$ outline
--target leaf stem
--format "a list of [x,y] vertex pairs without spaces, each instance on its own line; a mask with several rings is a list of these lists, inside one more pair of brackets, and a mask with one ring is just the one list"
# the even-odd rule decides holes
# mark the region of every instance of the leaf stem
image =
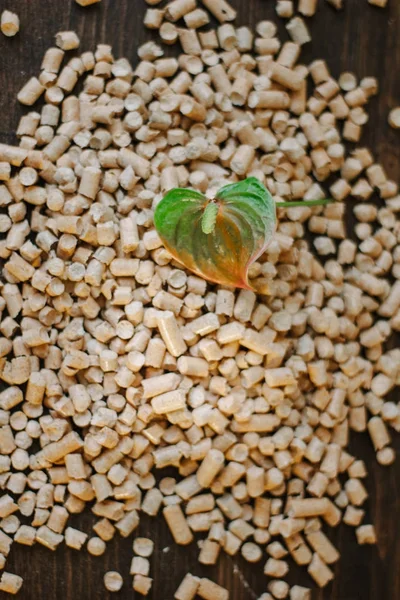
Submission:
[[320,206],[329,204],[334,202],[334,200],[330,199],[325,199],[321,200],[300,201],[296,201],[290,202],[292,201],[284,202],[276,202],[276,206],[279,207],[289,208],[292,207],[302,207],[306,206],[310,207],[315,206]]

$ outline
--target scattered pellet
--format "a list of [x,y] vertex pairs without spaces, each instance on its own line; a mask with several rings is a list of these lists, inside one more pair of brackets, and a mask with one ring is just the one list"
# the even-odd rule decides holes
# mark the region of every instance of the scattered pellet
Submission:
[[63,31],[57,33],[55,37],[56,45],[62,50],[66,51],[75,49],[79,47],[80,41],[77,35],[74,31]]
[[3,34],[8,37],[14,37],[18,32],[20,27],[20,23],[18,15],[8,10],[4,10],[1,15],[0,20],[0,29]]
[[153,580],[149,577],[139,574],[135,574],[133,580],[133,589],[139,593],[144,596],[148,595],[151,589]]
[[311,600],[311,589],[296,585],[291,588],[290,593],[290,600]]
[[236,10],[225,0],[200,0],[204,5],[219,22],[223,23],[227,21],[233,21],[236,17]]
[[193,536],[190,530],[184,515],[179,505],[171,505],[163,508],[163,514],[176,543],[180,545],[187,545],[193,540]]
[[311,37],[306,24],[301,17],[296,16],[292,18],[286,26],[286,28],[292,40],[296,43],[300,45],[306,44],[311,41]]
[[39,98],[45,90],[45,88],[36,77],[31,77],[28,81],[21,89],[17,96],[18,101],[22,104],[29,106],[33,105]]
[[360,545],[367,544],[376,544],[377,540],[374,525],[362,525],[356,529],[356,534],[357,540]]
[[241,548],[241,553],[243,557],[246,561],[251,563],[255,563],[261,560],[262,556],[262,551],[258,545],[254,543],[250,542],[245,542]]
[[88,540],[87,544],[87,548],[88,552],[94,556],[100,556],[104,553],[106,549],[106,545],[105,541],[98,537],[93,537]]
[[18,593],[22,586],[24,580],[20,576],[3,571],[0,580],[0,590],[7,593],[14,595]]
[[176,600],[193,600],[197,592],[199,586],[200,580],[199,578],[194,576],[191,573],[187,573],[181,583],[179,587],[175,593],[174,598]]
[[396,107],[390,111],[388,119],[390,126],[395,129],[399,129],[400,127],[400,107]]
[[102,0],[75,0],[77,4],[83,7],[89,6],[96,3],[100,2]]
[[106,589],[111,592],[118,592],[122,588],[123,582],[123,578],[118,572],[114,571],[110,571],[104,574],[104,584]]
[[207,578],[200,579],[199,586],[196,593],[205,600],[228,600],[229,596],[228,590],[219,585]]
[[153,554],[154,544],[151,539],[145,538],[135,538],[133,545],[133,550],[136,555],[143,557],[149,557]]

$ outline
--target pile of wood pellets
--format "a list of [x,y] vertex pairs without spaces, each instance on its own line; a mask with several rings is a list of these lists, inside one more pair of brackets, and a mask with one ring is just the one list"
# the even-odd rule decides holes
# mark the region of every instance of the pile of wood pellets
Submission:
[[[400,349],[387,350],[387,343],[400,328],[400,226],[395,217],[400,208],[399,189],[365,146],[348,151],[343,142],[358,142],[368,118],[366,106],[379,87],[376,80],[345,73],[336,81],[323,60],[299,64],[301,46],[311,38],[300,16],[288,30],[291,41],[279,40],[274,22],[259,22],[255,31],[232,24],[236,12],[223,0],[203,0],[204,7],[221,23],[214,29],[196,31],[209,22],[209,14],[193,0],[174,0],[163,9],[148,8],[144,22],[167,44],[180,41],[179,58],[163,58],[164,48],[153,40],[138,48],[139,63],[115,58],[108,44],[78,55],[79,39],[73,31],[59,32],[43,59],[40,75],[30,78],[17,97],[27,107],[43,99],[42,108],[25,113],[17,128],[19,146],[0,145],[0,256],[2,261],[0,343],[0,467],[0,569],[4,568],[12,543],[44,546],[54,551],[61,544],[99,556],[116,532],[127,538],[137,529],[141,514],[164,517],[176,544],[187,545],[200,533],[199,563],[214,565],[221,551],[260,563],[266,577],[264,599],[310,600],[312,590],[285,582],[289,558],[302,565],[321,588],[330,583],[339,553],[324,531],[343,523],[354,528],[359,544],[376,543],[375,528],[364,520],[366,465],[347,450],[352,431],[368,433],[381,466],[394,463],[389,427],[400,431],[400,406],[386,397],[400,382]],[[277,201],[335,199],[334,204],[312,208],[299,206],[278,210],[279,227],[266,253],[250,268],[253,291],[222,288],[187,272],[169,256],[153,226],[153,211],[165,192],[176,187],[192,187],[212,196],[222,185],[251,176],[259,178]],[[175,593],[175,600],[227,600],[230,592],[217,583],[188,573]],[[145,538],[134,539],[131,572],[134,590],[146,596],[151,591],[150,562],[154,542]],[[67,520],[89,506],[97,519],[92,534],[70,527]],[[0,590],[16,594],[22,585],[22,577],[2,571]],[[107,572],[104,586],[115,593],[123,586],[120,573]],[[156,476],[155,471],[174,466],[176,477]],[[354,225],[351,236],[344,225],[351,212]],[[84,79],[81,93],[73,92],[80,78]]]

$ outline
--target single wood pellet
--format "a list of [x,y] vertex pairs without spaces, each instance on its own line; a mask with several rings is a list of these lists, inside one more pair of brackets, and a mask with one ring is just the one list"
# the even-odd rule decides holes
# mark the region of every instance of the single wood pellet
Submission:
[[123,582],[122,576],[117,572],[115,571],[108,571],[104,576],[104,584],[106,589],[111,592],[117,592],[122,588]]
[[102,0],[75,0],[77,4],[84,7],[89,6],[93,4],[95,4],[101,1]]
[[400,127],[400,107],[396,107],[390,111],[388,119],[390,126],[394,128],[395,129],[399,129]]
[[18,593],[22,586],[23,580],[20,576],[3,571],[0,580],[0,591],[3,591],[12,595],[14,595]]
[[198,596],[199,596],[205,600],[228,600],[229,596],[228,590],[219,585],[207,578],[201,578],[197,592]]
[[150,557],[153,552],[154,544],[151,539],[145,538],[135,538],[133,545],[133,549],[134,553],[142,557]]
[[105,553],[106,547],[106,543],[102,539],[97,537],[94,537],[89,539],[87,545],[87,549],[89,553],[95,556],[100,556]]
[[18,32],[20,27],[20,23],[18,15],[8,10],[4,10],[1,15],[0,20],[0,29],[3,34],[8,37],[14,37]]
[[196,594],[200,583],[200,579],[188,573],[184,578],[181,583],[174,595],[174,600],[193,600]]

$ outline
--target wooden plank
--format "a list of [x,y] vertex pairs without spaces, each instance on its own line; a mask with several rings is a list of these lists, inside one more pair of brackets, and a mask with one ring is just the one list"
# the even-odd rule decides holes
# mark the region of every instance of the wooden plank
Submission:
[[[337,77],[342,70],[352,70],[360,77],[374,75],[379,77],[381,92],[368,107],[370,118],[362,141],[374,151],[377,159],[383,163],[390,177],[397,180],[400,172],[400,155],[399,132],[390,129],[386,119],[390,108],[400,104],[400,43],[399,38],[400,2],[390,0],[387,11],[369,7],[366,0],[347,1],[346,11],[337,13],[320,0],[320,9],[310,23],[313,40],[302,56],[305,62],[322,57],[326,59],[333,75]],[[0,141],[11,142],[20,116],[26,111],[15,102],[16,93],[27,79],[38,72],[44,51],[53,43],[54,35],[58,30],[75,29],[81,37],[83,50],[93,49],[97,43],[111,43],[116,56],[126,56],[136,63],[136,47],[154,35],[143,28],[142,19],[145,9],[144,0],[103,0],[100,4],[85,9],[77,6],[73,0],[13,0],[11,8],[20,14],[21,28],[20,34],[11,40],[0,35]],[[377,466],[367,435],[356,435],[352,442],[351,451],[366,461],[370,474],[367,485],[370,495],[367,518],[376,524],[379,542],[376,548],[357,547],[353,530],[341,525],[331,536],[343,556],[335,568],[336,579],[325,591],[313,593],[313,600],[395,600],[400,597],[400,530],[397,517],[400,510],[400,463],[386,469]],[[100,600],[133,598],[129,569],[132,553],[132,540],[123,540],[118,537],[109,544],[105,555],[99,558],[91,557],[85,550],[79,553],[63,547],[54,554],[40,547],[26,548],[14,545],[7,563],[7,570],[23,575],[25,582],[19,597],[25,600]],[[256,600],[266,589],[266,579],[262,572],[262,565],[247,565],[242,559],[223,556],[217,567],[201,567],[197,563],[198,548],[194,545],[184,549],[175,547],[163,520],[143,518],[138,533],[150,537],[155,541],[156,550],[152,563],[152,575],[155,580],[150,600],[171,600],[180,581],[188,570],[211,578],[230,589],[232,600]],[[274,11],[274,0],[231,0],[238,9],[238,23],[254,25],[259,19],[277,20]],[[125,579],[124,587],[117,596],[106,592],[101,578],[107,570],[119,570]],[[71,520],[73,525],[89,532],[94,520],[91,514],[86,513]],[[292,568],[289,582],[312,586],[310,578],[300,569]],[[279,31],[286,37],[284,23],[279,20]],[[394,442],[399,451],[400,445],[398,435]],[[0,600],[7,597],[0,593]],[[6,7],[2,1],[0,10]]]

